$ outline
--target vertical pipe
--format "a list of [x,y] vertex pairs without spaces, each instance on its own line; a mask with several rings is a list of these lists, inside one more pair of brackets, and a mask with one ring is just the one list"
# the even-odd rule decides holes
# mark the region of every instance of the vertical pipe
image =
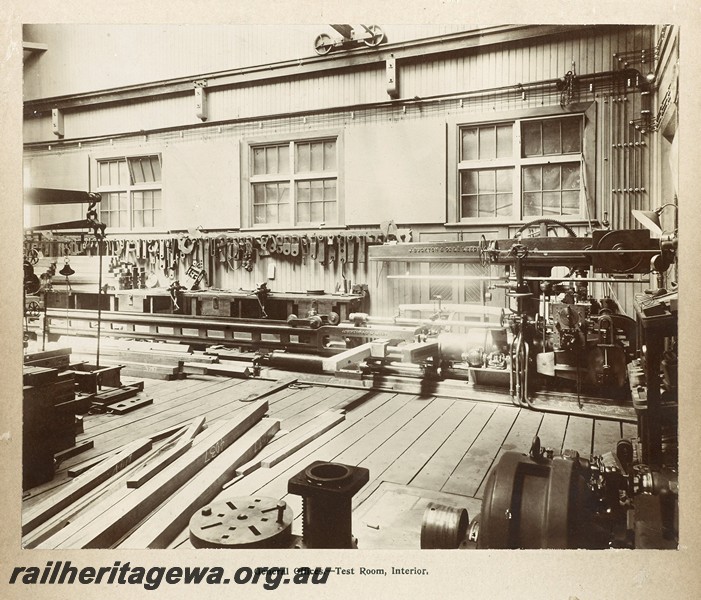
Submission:
[[97,323],[97,335],[96,358],[96,366],[99,370],[100,364],[100,347],[101,327],[102,283],[103,245],[102,247],[103,241],[98,239],[99,268],[98,279],[98,300]]

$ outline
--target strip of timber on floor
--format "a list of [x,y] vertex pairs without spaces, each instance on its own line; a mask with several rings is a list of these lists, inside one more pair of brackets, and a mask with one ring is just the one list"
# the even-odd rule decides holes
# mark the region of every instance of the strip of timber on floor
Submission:
[[[488,472],[506,451],[528,452],[534,436],[539,435],[542,445],[558,452],[569,447],[584,456],[609,451],[621,436],[635,436],[635,425],[614,420],[534,411],[513,405],[444,396],[342,387],[337,378],[332,386],[300,375],[297,381],[267,395],[268,419],[279,419],[281,431],[245,465],[247,473],[217,494],[213,502],[236,496],[255,495],[285,499],[295,512],[294,533],[300,533],[301,498],[287,493],[287,480],[316,460],[332,461],[369,468],[371,480],[353,498],[353,509],[362,512],[387,485],[402,486],[465,499],[466,505],[475,506],[480,500]],[[193,374],[183,381],[147,381],[144,393],[153,398],[153,404],[123,415],[85,415],[85,433],[77,435],[77,443],[92,441],[94,448],[62,462],[53,482],[32,490],[23,503],[23,512],[59,493],[69,480],[66,471],[168,428],[188,427],[196,418],[205,418],[208,429],[217,427],[250,404],[239,401],[274,388],[276,381]],[[28,537],[33,547],[68,547],[84,538],[86,534],[69,527],[63,535],[60,530],[68,521],[89,520],[75,507],[68,508]],[[138,465],[102,484],[83,502],[88,513],[105,500],[112,506],[136,490],[128,488],[125,482],[147,467]],[[267,468],[261,463],[304,436],[319,421],[333,417],[341,410],[346,418],[318,435],[309,436],[308,441]],[[190,547],[187,529],[181,530],[169,547]],[[134,530],[133,539],[140,539],[139,527],[148,527],[147,516]]]

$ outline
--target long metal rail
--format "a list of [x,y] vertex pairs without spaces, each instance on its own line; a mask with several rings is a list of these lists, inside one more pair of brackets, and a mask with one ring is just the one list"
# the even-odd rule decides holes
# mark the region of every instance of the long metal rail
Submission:
[[[101,334],[107,337],[175,341],[196,345],[220,344],[257,349],[281,349],[299,352],[311,352],[325,356],[331,356],[346,349],[342,343],[345,338],[361,339],[413,339],[419,328],[388,325],[377,328],[340,325],[336,326],[324,325],[316,329],[289,326],[285,321],[256,321],[232,319],[209,319],[184,315],[127,313],[111,311],[101,311]],[[68,335],[97,337],[98,315],[97,310],[59,309],[47,309],[46,314],[46,329],[48,333],[59,336]]]

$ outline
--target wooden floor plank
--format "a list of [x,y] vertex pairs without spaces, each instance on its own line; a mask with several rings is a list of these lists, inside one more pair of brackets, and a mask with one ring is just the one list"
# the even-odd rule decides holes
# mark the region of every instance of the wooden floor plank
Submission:
[[[340,394],[337,392],[325,398],[320,402],[310,407],[305,410],[287,418],[282,421],[282,428],[286,430],[292,431],[304,425],[316,417],[330,410],[338,410],[339,404],[343,404],[348,400],[358,394],[352,390],[343,390]],[[346,412],[342,410],[339,412]]]
[[403,485],[407,485],[428,461],[469,412],[474,409],[475,403],[459,401],[453,404],[429,427],[422,433],[418,439],[382,473],[383,480]]
[[585,417],[570,416],[568,420],[567,430],[563,444],[563,450],[569,449],[577,451],[584,458],[589,458],[592,450],[593,424],[593,420]]
[[360,438],[334,457],[333,461],[354,466],[360,465],[375,449],[386,441],[392,434],[411,421],[429,401],[423,400],[413,397],[402,395],[398,397],[403,403],[400,409],[381,423],[370,432]]
[[379,482],[384,479],[386,470],[403,454],[454,404],[455,400],[443,398],[434,398],[431,402],[424,404],[421,411],[411,420],[394,433],[382,444],[373,450],[359,465],[370,470],[370,476],[374,481],[365,486],[353,499],[354,506],[358,506],[372,492],[374,482]]
[[595,420],[594,425],[593,454],[598,455],[615,450],[616,442],[621,439],[621,433],[620,422],[603,420]]
[[313,406],[323,401],[332,395],[333,391],[328,388],[318,388],[311,393],[296,401],[287,403],[284,407],[278,408],[277,406],[272,409],[271,413],[275,418],[279,419],[283,422],[288,418],[300,413]]
[[468,450],[492,416],[496,408],[495,406],[479,402],[465,417],[424,466],[410,482],[412,486],[428,489],[439,490],[443,487]]
[[540,439],[542,448],[552,448],[556,454],[560,453],[562,449],[566,431],[568,419],[567,415],[554,413],[544,413],[542,421],[537,433]]
[[498,406],[489,420],[453,472],[441,491],[475,497],[480,486],[487,474],[498,451],[509,432],[518,414],[520,409],[508,406]]

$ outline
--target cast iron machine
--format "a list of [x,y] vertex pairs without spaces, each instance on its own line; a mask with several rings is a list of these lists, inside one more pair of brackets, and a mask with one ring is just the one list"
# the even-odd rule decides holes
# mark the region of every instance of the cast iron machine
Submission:
[[[478,263],[491,273],[482,277],[494,288],[504,288],[508,304],[502,311],[500,325],[507,333],[499,338],[507,340],[503,360],[498,360],[502,344],[489,343],[465,349],[462,357],[471,369],[487,373],[500,369],[509,371],[508,383],[512,396],[519,405],[527,406],[535,390],[555,390],[576,394],[578,400],[583,393],[612,398],[627,397],[627,365],[639,351],[636,322],[622,311],[614,297],[594,298],[593,285],[648,283],[644,276],[652,271],[665,271],[675,258],[673,249],[665,248],[645,230],[594,230],[591,237],[577,237],[571,228],[551,219],[539,219],[526,224],[512,239],[486,240],[483,236],[477,245],[466,242],[418,243],[373,247],[370,251],[370,260],[413,262]],[[539,226],[539,235],[532,237],[523,236],[525,229]],[[443,364],[446,374],[460,366],[457,360],[447,365]],[[563,227],[567,236],[547,235]],[[491,276],[494,268],[504,268],[503,275]],[[485,324],[476,323],[472,328],[480,328]]]

